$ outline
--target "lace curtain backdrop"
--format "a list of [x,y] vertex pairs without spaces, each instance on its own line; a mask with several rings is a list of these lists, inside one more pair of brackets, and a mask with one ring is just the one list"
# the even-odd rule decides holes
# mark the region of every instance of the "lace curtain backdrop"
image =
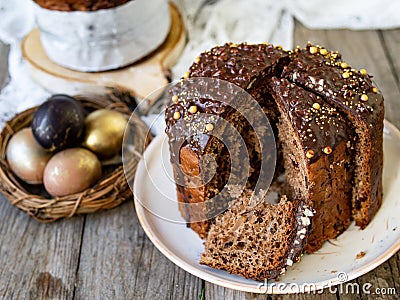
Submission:
[[[184,14],[189,39],[180,59],[173,69],[173,79],[179,79],[191,64],[193,60],[199,53],[212,47],[229,41],[254,43],[267,41],[290,49],[293,45],[294,17],[307,27],[315,29],[330,29],[345,28],[358,30],[367,29],[384,29],[400,27],[400,19],[398,15],[400,8],[400,1],[390,0],[371,0],[367,1],[359,0],[348,1],[344,0],[329,1],[315,0],[283,0],[277,1],[263,0],[174,0]],[[33,82],[29,75],[26,64],[21,57],[20,44],[22,39],[34,26],[34,19],[30,0],[0,0],[0,40],[10,45],[9,62],[9,82],[2,90],[0,94],[0,126],[16,113],[43,102],[50,95],[47,91]]]

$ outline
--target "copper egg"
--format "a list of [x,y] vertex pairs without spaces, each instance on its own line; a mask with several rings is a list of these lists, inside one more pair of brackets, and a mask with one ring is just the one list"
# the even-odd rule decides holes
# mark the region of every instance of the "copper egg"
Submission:
[[118,112],[104,109],[100,109],[93,112],[88,115],[85,120],[85,134],[82,146],[96,153],[101,159],[108,159],[121,153],[123,138],[128,121],[123,114]]
[[64,196],[80,192],[90,187],[100,179],[102,174],[101,164],[97,156],[87,149],[81,148],[70,148],[57,153],[48,162],[44,171],[44,178],[43,178],[45,189],[53,196]]

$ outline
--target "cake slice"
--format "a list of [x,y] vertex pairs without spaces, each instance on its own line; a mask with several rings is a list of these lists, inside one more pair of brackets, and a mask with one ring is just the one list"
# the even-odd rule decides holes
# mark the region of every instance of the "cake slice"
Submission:
[[290,196],[299,199],[303,199],[309,205],[314,208],[316,213],[313,219],[313,227],[306,248],[307,252],[313,252],[319,249],[326,240],[335,238],[350,226],[351,216],[351,205],[354,169],[353,162],[355,158],[354,147],[356,134],[352,131],[350,122],[320,96],[306,90],[284,79],[272,78],[271,87],[279,113],[278,132],[278,138],[280,142],[284,165],[286,182],[291,189]]
[[278,204],[267,203],[254,196],[251,191],[246,190],[239,198],[233,201],[226,212],[216,217],[215,222],[210,228],[205,244],[205,251],[201,256],[200,263],[210,267],[220,269],[252,279],[260,281],[267,279],[275,279],[286,271],[287,267],[299,261],[308,237],[311,224],[312,211],[303,201],[297,200],[290,202],[284,196]]
[[291,56],[291,63],[285,67],[282,76],[290,81],[311,91],[321,96],[349,120],[352,130],[356,133],[357,139],[355,146],[355,158],[353,162],[355,166],[352,203],[352,214],[357,226],[365,228],[371,220],[381,205],[382,199],[383,138],[383,127],[384,111],[383,96],[373,84],[365,69],[357,70],[352,68],[341,59],[341,55],[337,52],[327,50],[320,46],[315,46],[308,43],[305,49],[296,49]]

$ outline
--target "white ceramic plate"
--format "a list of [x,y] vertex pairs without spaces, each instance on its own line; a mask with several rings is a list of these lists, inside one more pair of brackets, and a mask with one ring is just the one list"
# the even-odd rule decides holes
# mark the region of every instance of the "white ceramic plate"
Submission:
[[372,221],[365,230],[360,230],[352,224],[349,229],[333,241],[325,243],[319,251],[310,255],[304,255],[300,263],[294,264],[278,282],[259,282],[247,279],[218,270],[203,266],[198,263],[200,255],[204,250],[202,241],[191,229],[187,228],[179,213],[176,201],[175,186],[172,180],[172,169],[170,164],[167,138],[165,134],[156,137],[146,151],[143,158],[138,167],[134,184],[135,205],[139,220],[149,238],[164,255],[177,265],[196,276],[215,284],[234,289],[250,292],[261,293],[292,293],[302,291],[315,290],[345,282],[362,275],[373,269],[388,259],[400,249],[400,220],[398,216],[400,209],[400,157],[400,133],[390,122],[385,122],[384,137],[384,197],[382,206]]

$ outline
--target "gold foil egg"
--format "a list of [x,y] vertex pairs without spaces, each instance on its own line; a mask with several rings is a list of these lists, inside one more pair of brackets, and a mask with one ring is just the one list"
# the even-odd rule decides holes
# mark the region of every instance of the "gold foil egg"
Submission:
[[100,109],[93,112],[88,115],[85,120],[85,134],[82,146],[96,153],[101,159],[109,159],[121,152],[123,137],[127,123],[128,123],[127,119],[121,113],[114,111],[104,109]]
[[7,146],[6,155],[7,161],[12,172],[22,180],[30,184],[41,184],[43,181],[43,174],[46,164],[50,158],[51,153],[46,151],[34,138],[31,128],[24,128],[16,133],[10,140]]

